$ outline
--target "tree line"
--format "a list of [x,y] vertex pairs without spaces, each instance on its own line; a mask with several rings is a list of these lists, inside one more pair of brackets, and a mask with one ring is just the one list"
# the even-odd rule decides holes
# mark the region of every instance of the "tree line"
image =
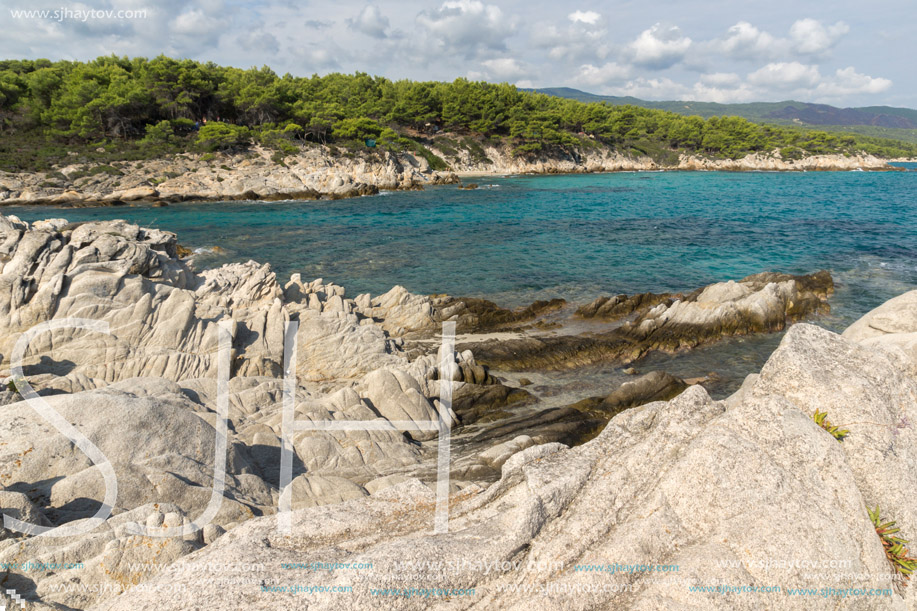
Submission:
[[737,158],[750,153],[780,149],[784,156],[799,157],[809,154],[866,152],[886,157],[917,156],[917,146],[898,141],[816,131],[805,131],[753,123],[739,117],[714,117],[706,119],[639,107],[586,103],[518,90],[512,85],[475,82],[460,78],[452,82],[395,81],[362,73],[305,77],[279,76],[268,67],[243,69],[161,56],[152,59],[109,56],[86,62],[37,60],[0,60],[0,134],[5,140],[28,137],[68,146],[143,142],[152,150],[202,148],[212,150],[258,142],[286,153],[309,143],[358,146],[370,139],[389,149],[418,149],[436,133],[456,131],[510,143],[518,155],[534,154],[546,148],[607,145],[626,153],[642,153],[657,157],[684,151],[707,156]]

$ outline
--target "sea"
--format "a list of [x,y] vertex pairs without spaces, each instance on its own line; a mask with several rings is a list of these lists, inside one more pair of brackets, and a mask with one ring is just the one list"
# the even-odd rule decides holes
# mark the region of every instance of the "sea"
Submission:
[[[917,287],[917,164],[898,164],[905,172],[622,172],[597,174],[477,177],[463,180],[479,187],[469,190],[450,185],[341,200],[315,201],[174,203],[165,208],[146,205],[89,208],[3,207],[0,211],[30,221],[55,217],[78,221],[120,218],[144,226],[176,232],[180,243],[196,252],[195,265],[199,268],[246,260],[270,263],[282,281],[297,272],[306,280],[318,278],[344,286],[349,297],[368,292],[375,296],[399,284],[416,293],[483,297],[510,308],[557,296],[580,305],[603,295],[687,290],[768,270],[798,274],[829,270],[837,283],[830,312],[811,321],[837,332],[885,300]],[[663,369],[689,378],[715,374],[709,388],[715,397],[734,391],[748,373],[756,372],[780,341],[781,334],[732,339],[685,355],[652,355],[637,365],[639,370]],[[545,402],[559,404],[579,396],[604,394],[628,377],[616,366],[595,366],[582,371],[526,373]]]

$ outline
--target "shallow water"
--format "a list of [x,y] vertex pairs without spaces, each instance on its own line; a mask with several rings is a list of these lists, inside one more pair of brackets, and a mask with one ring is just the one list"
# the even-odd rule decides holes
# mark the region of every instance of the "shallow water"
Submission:
[[[348,200],[309,202],[227,202],[107,208],[6,207],[2,212],[33,220],[55,216],[75,221],[117,218],[178,233],[180,243],[201,251],[196,264],[206,266],[251,259],[271,263],[282,279],[298,271],[306,279],[319,277],[345,286],[350,297],[363,292],[380,293],[399,283],[413,292],[487,297],[504,305],[519,305],[554,296],[582,303],[601,295],[650,291],[682,291],[763,271],[806,273],[828,268],[838,284],[832,312],[816,322],[837,331],[887,299],[917,286],[917,171],[777,173],[668,172],[485,178],[476,180],[483,188],[468,191],[445,185],[420,192],[394,192]],[[642,368],[667,368],[682,375],[699,376],[713,369],[728,379],[723,388],[731,388],[747,373],[757,370],[780,337],[734,341],[687,356],[651,358]],[[588,377],[608,391],[622,374],[613,368],[597,368],[593,371],[552,375],[555,383],[576,386]],[[224,252],[209,252],[218,245]]]

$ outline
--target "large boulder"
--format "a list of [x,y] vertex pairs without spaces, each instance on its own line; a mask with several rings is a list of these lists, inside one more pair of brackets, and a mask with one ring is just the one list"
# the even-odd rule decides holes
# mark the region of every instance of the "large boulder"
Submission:
[[886,302],[865,315],[844,331],[843,336],[848,339],[889,352],[898,353],[910,366],[911,372],[917,377],[917,291],[911,291]]

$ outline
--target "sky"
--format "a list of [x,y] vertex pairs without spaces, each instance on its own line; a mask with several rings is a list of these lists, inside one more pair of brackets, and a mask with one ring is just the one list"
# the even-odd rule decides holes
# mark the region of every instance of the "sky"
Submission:
[[[0,58],[88,59],[110,54],[153,57],[159,54],[243,67],[268,65],[279,74],[305,75],[360,71],[393,79],[446,80],[462,77],[534,87],[566,86],[606,95],[631,95],[645,99],[733,102],[796,100],[845,106],[888,105],[917,108],[917,83],[911,63],[916,51],[917,4],[912,0],[755,1],[733,0],[639,0],[542,2],[537,0],[429,0],[280,2],[275,0],[91,0],[69,4],[60,0],[0,0]],[[51,11],[45,15],[18,11]]]

